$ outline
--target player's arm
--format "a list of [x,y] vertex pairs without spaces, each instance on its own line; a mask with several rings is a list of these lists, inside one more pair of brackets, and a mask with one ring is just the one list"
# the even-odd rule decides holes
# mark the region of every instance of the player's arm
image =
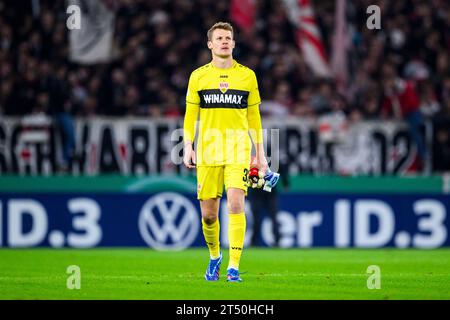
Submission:
[[189,81],[188,88],[186,96],[186,110],[185,114],[183,130],[184,149],[183,164],[188,168],[194,168],[196,161],[195,151],[193,149],[193,144],[195,136],[195,130],[196,132],[195,124],[197,120],[199,112],[200,98],[197,91],[197,80],[194,74],[191,74]]
[[268,166],[264,151],[262,127],[261,119],[259,109],[259,104],[248,107],[248,111],[247,116],[249,127],[249,131],[250,135],[255,147],[255,165],[260,171],[266,172]]
[[257,81],[255,73],[252,71],[251,77],[252,76],[250,92],[249,92],[247,117],[249,128],[249,132],[253,142],[255,146],[256,155],[255,156],[256,166],[260,171],[266,172],[268,167],[267,161],[264,153],[263,140],[262,126],[259,108],[261,101],[259,93]]

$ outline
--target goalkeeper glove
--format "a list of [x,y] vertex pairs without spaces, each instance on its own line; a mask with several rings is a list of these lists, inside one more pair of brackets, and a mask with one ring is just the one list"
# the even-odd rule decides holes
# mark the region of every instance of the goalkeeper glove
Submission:
[[249,172],[247,181],[247,185],[250,187],[255,188],[263,188],[264,191],[271,192],[272,188],[274,188],[278,181],[280,176],[280,174],[278,173],[272,172],[269,167],[265,175],[264,173],[259,171],[256,167],[252,167]]

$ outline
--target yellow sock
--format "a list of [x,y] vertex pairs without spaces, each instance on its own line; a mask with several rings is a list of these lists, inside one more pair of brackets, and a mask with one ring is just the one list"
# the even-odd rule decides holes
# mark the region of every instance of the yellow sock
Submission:
[[204,219],[202,219],[202,227],[204,236],[207,246],[208,246],[211,258],[214,259],[218,258],[220,255],[220,244],[219,240],[220,228],[219,218],[213,223],[209,225],[205,223]]
[[244,212],[237,214],[229,214],[229,243],[230,251],[229,249],[230,258],[228,268],[233,268],[238,269],[241,256],[243,248],[246,228],[246,220],[245,213]]

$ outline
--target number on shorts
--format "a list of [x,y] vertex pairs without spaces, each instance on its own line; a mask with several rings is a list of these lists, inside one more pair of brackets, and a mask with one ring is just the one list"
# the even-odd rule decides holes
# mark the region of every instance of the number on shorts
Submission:
[[244,172],[243,181],[246,182],[247,182],[249,170],[246,168],[244,168]]

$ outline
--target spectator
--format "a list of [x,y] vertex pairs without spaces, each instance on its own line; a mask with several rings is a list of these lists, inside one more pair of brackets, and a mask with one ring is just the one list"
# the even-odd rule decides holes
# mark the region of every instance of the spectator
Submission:
[[416,90],[411,82],[398,77],[391,65],[385,69],[385,74],[383,79],[384,87],[384,100],[382,104],[382,115],[385,119],[391,116],[398,120],[405,120],[408,124],[410,135],[417,147],[419,158],[423,169],[427,160],[427,151],[425,143],[421,133],[421,127],[423,124],[423,117],[420,111],[420,102]]
[[379,119],[380,115],[380,106],[379,97],[377,93],[378,92],[367,92],[363,100],[364,102],[360,104],[362,108],[361,113],[363,119],[368,120],[374,120]]
[[292,104],[292,100],[291,96],[289,83],[284,81],[278,84],[276,88],[275,94],[273,100],[265,101],[264,100],[260,108],[262,116],[286,116],[290,114],[290,108]]
[[308,87],[301,88],[298,93],[297,103],[294,105],[293,110],[293,114],[300,117],[305,119],[309,118],[311,119],[315,117],[314,109],[311,105],[311,101],[312,93],[311,87],[307,86]]
[[422,84],[422,87],[420,95],[420,106],[419,108],[423,115],[424,115],[428,118],[432,118],[434,115],[438,113],[440,109],[440,105],[438,101],[432,85],[430,82],[426,82]]
[[322,81],[318,84],[317,88],[317,92],[311,97],[311,104],[316,114],[319,115],[326,113],[331,110],[331,102],[333,91],[331,85],[328,81]]

